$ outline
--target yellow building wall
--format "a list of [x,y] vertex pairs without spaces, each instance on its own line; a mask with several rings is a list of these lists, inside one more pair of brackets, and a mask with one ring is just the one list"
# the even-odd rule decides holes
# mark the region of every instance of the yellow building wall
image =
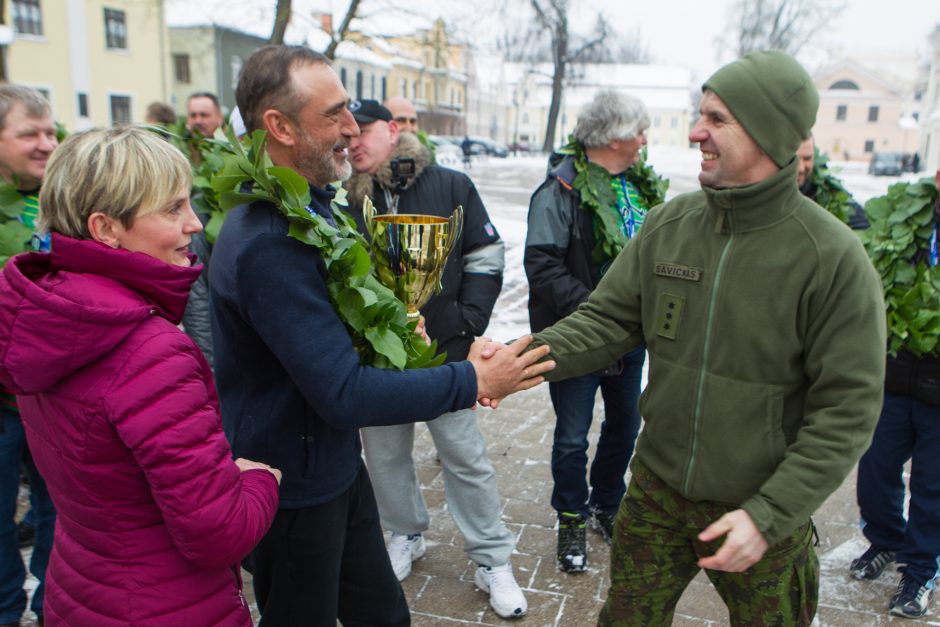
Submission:
[[[166,100],[166,73],[169,55],[168,40],[163,17],[162,0],[128,0],[114,1],[88,0],[87,5],[87,27],[90,55],[91,75],[90,114],[94,125],[110,125],[109,94],[131,96],[132,122],[137,123],[143,122],[147,105],[154,101]],[[106,46],[104,11],[106,7],[126,11],[127,36],[127,50],[109,50]]]
[[[820,94],[820,104],[813,132],[817,147],[833,159],[868,161],[874,151],[909,152],[917,149],[916,131],[902,129],[898,122],[902,118],[903,96],[851,67],[845,67],[818,77],[815,82]],[[841,80],[853,81],[860,89],[829,89],[833,84]],[[868,121],[869,109],[874,106],[878,107],[877,121]],[[845,119],[839,120],[837,114],[840,106],[845,107]],[[867,143],[872,147],[866,151]]]
[[[18,35],[8,51],[7,60],[10,80],[49,91],[55,118],[71,131],[92,126],[109,126],[111,122],[110,95],[130,96],[132,122],[143,122],[147,105],[153,101],[166,99],[168,80],[169,55],[167,34],[163,17],[163,0],[77,0],[41,0],[43,36]],[[109,50],[106,45],[104,11],[105,7],[125,11],[127,38],[127,50]],[[85,29],[81,29],[70,23],[68,7],[78,7],[84,10]],[[89,116],[85,119],[79,116],[78,91],[87,92]],[[76,85],[76,72],[87,77],[87,86]],[[10,0],[5,0],[5,15],[11,16]],[[84,58],[74,56],[73,51],[77,45]],[[82,67],[73,67],[72,63],[80,63]]]
[[[187,101],[191,94],[202,91],[216,93],[218,82],[216,62],[217,53],[213,28],[205,28],[179,28],[169,31],[170,50],[175,54],[184,54],[189,55],[190,83],[182,83],[176,80],[174,66],[170,68],[172,78],[169,102],[180,115],[185,114]],[[173,60],[171,55],[169,62],[172,66]]]
[[[432,110],[438,108],[459,112],[465,110],[466,94],[466,80],[459,80],[449,74],[451,72],[463,72],[465,64],[463,50],[459,45],[449,44],[446,40],[446,34],[441,30],[431,32],[429,40],[413,36],[389,38],[405,55],[424,64],[423,70],[408,68],[394,67],[390,76],[390,81],[393,73],[400,83],[399,71],[408,78],[410,92],[412,79],[418,81],[417,96],[408,95],[418,108]],[[451,91],[455,94],[455,105],[451,104]],[[394,93],[398,95],[399,89],[396,84]],[[443,29],[442,23],[435,28]]]
[[[77,103],[74,98],[69,66],[68,35],[65,11],[61,8],[62,0],[41,0],[43,24],[43,35],[39,36],[16,34],[14,43],[8,48],[6,60],[10,82],[23,84],[42,90],[49,95],[56,119],[64,123],[77,117]],[[8,24],[12,25],[12,8],[9,0],[4,0],[4,12]]]

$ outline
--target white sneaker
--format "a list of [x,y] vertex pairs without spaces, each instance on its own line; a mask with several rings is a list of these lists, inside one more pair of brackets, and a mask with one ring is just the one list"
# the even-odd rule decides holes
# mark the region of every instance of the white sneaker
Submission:
[[387,549],[393,570],[398,580],[402,581],[410,575],[412,568],[412,562],[421,558],[426,553],[426,542],[421,534],[404,535],[392,534]]
[[475,582],[478,587],[489,594],[490,605],[499,616],[505,618],[523,617],[527,611],[527,602],[513,575],[511,565],[507,563],[500,566],[491,567],[487,566],[479,566],[475,574]]

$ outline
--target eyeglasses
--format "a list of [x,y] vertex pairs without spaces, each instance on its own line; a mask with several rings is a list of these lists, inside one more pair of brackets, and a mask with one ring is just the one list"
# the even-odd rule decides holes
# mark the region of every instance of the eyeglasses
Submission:
[[418,120],[415,116],[410,118],[402,116],[400,117],[396,117],[395,120],[397,123],[402,124],[408,123],[413,125],[417,125]]

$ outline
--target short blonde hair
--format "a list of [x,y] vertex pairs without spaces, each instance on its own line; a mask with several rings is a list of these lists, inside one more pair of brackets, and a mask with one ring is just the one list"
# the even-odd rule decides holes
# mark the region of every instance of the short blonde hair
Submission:
[[93,212],[100,212],[119,220],[126,228],[130,228],[135,217],[152,212],[168,202],[182,190],[190,188],[192,179],[191,167],[180,151],[152,132],[136,127],[126,126],[112,129],[93,129],[71,135],[53,153],[46,168],[39,199],[38,228],[43,231],[52,231],[78,239],[89,239],[88,218]]

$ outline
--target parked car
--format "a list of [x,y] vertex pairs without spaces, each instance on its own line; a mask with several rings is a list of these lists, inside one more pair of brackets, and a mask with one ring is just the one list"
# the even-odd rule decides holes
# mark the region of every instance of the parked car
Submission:
[[877,176],[883,175],[894,176],[899,176],[903,170],[903,157],[902,153],[894,152],[877,152],[873,154],[868,170],[869,174]]
[[489,139],[477,137],[472,137],[471,142],[481,145],[484,153],[488,155],[500,158],[508,157],[509,153],[508,148]]
[[[497,157],[501,158],[508,157],[510,151],[506,147],[487,138],[476,136],[470,136],[470,155],[475,156],[484,155]],[[441,138],[452,142],[463,150],[463,141],[468,138],[464,136],[440,136]]]
[[428,139],[435,147],[435,156],[437,163],[446,165],[456,163],[462,160],[463,154],[461,148],[449,140],[441,136],[429,135]]

